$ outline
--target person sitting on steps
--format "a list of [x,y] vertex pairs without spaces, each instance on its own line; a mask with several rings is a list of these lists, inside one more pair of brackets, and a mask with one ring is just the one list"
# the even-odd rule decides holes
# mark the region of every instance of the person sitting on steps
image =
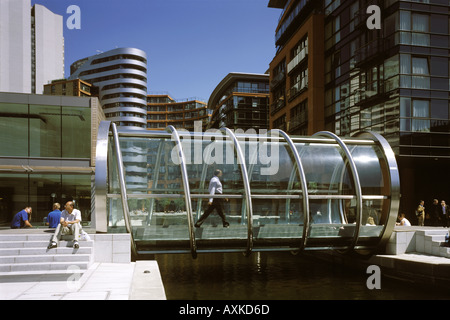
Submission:
[[56,248],[57,247],[61,237],[61,235],[65,235],[67,234],[74,235],[73,246],[74,250],[79,248],[78,238],[81,231],[81,213],[78,209],[74,209],[74,201],[68,201],[65,206],[65,210],[61,211],[61,218],[51,242],[48,247],[48,249]]

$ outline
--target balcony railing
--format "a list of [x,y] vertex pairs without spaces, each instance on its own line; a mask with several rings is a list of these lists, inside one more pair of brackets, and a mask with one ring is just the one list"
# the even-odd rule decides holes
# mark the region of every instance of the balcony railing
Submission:
[[304,91],[308,88],[308,78],[309,77],[305,76],[298,82],[291,87],[288,92],[288,100],[292,100],[293,99]]
[[286,105],[285,99],[284,98],[280,98],[275,102],[270,105],[270,110],[271,114],[273,114]]
[[296,115],[293,117],[291,117],[289,129],[292,130],[293,130],[301,126],[306,124],[308,121],[308,117],[307,112],[301,112],[301,113]]
[[288,74],[293,70],[302,62],[305,60],[308,54],[308,47],[304,47],[288,64],[287,69]]
[[284,72],[280,72],[275,76],[273,77],[270,83],[270,89],[272,89],[276,87],[280,84],[284,82],[285,80],[286,73]]

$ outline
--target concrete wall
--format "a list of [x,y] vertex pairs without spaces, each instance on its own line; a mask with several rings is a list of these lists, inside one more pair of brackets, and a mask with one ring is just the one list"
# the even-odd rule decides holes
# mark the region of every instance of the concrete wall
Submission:
[[91,239],[94,241],[94,262],[119,263],[131,263],[131,239],[130,234],[90,234]]

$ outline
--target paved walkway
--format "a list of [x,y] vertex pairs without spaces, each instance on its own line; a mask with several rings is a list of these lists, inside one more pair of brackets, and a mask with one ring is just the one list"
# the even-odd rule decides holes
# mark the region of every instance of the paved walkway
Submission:
[[19,282],[12,278],[0,283],[0,300],[165,300],[166,298],[163,286],[156,261],[138,261],[131,263],[124,264],[110,263],[95,263],[78,279],[76,275],[66,281],[48,281],[44,279],[42,281],[24,282]]

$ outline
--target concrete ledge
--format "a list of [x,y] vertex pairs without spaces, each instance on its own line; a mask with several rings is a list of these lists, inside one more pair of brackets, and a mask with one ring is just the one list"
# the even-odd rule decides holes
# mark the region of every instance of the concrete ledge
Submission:
[[131,287],[129,300],[166,300],[166,296],[164,288],[157,261],[136,261]]

